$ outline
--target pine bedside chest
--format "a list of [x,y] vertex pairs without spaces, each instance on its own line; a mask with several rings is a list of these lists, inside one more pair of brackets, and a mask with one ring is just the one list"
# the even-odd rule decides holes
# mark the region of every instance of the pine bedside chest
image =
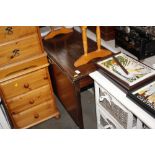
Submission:
[[31,27],[21,26],[10,26],[6,27],[1,26],[0,29],[0,95],[3,99],[6,108],[12,121],[13,128],[28,128],[36,124],[53,117],[58,117],[59,113],[56,106],[49,74],[48,71],[48,65],[47,56],[43,49],[42,43],[39,32],[38,27],[30,26]]

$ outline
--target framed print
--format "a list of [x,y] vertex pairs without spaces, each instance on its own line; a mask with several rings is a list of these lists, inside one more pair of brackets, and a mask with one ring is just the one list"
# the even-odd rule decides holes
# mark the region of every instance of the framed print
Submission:
[[129,97],[137,103],[148,111],[152,113],[155,117],[155,81],[152,82],[144,86],[143,87],[131,92],[130,90],[127,95]]
[[118,54],[109,57],[105,59],[98,62],[97,63],[98,67],[102,69],[104,73],[105,73],[109,76],[114,80],[124,87],[128,90],[135,88],[140,85],[144,83],[149,80],[153,79],[154,76],[155,78],[155,70],[140,62],[122,53],[118,53]]

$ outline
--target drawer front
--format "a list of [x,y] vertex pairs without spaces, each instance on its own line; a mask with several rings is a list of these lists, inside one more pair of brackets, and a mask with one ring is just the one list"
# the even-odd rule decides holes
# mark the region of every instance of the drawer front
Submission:
[[12,40],[20,38],[31,34],[37,32],[37,28],[33,26],[0,26],[0,43],[2,43]]
[[44,103],[43,103],[32,108],[28,110],[27,110],[15,115],[12,115],[13,119],[14,119],[15,125],[18,128],[24,128],[32,125],[37,124],[37,123],[49,118],[52,117],[58,113],[56,108],[53,102],[54,101],[49,101]]
[[105,129],[121,129],[124,127],[120,124],[118,124],[120,123],[116,121],[118,120],[116,120],[110,115],[109,115],[105,109],[101,109],[101,108],[97,106],[96,108],[97,110],[97,124],[98,128]]
[[29,59],[27,59],[18,63],[18,62],[13,64],[1,67],[0,68],[0,82],[3,82],[8,80],[14,78],[23,74],[23,72],[27,72],[25,73],[31,72],[35,69],[37,69],[43,66],[46,67],[50,64],[48,64],[47,55],[45,53],[31,58]]
[[0,66],[6,65],[16,62],[18,62],[25,59],[29,58],[38,54],[43,53],[41,47],[39,39],[37,34],[34,34],[27,37],[21,39],[17,41],[13,42],[9,44],[1,44],[0,47]]
[[23,94],[14,98],[12,98],[6,101],[7,105],[7,108],[8,106],[10,112],[12,113],[10,114],[16,114],[23,111],[33,107],[39,104],[49,100],[53,100],[53,94],[50,89],[50,85],[46,85],[44,86],[39,88],[25,94]]
[[99,90],[99,105],[104,108],[121,124],[124,128],[127,128],[128,122],[128,120],[131,114],[121,103],[117,100],[108,92],[105,89],[101,88]]
[[41,69],[37,71],[27,74],[11,80],[9,80],[5,82],[1,83],[1,89],[5,98],[7,99],[10,98],[17,96],[21,94],[29,92],[35,89],[45,85],[49,84],[48,80],[48,76],[46,68],[45,69]]

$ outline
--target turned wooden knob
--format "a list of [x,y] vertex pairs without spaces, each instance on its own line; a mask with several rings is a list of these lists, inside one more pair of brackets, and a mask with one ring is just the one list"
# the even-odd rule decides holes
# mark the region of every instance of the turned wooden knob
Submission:
[[37,118],[35,119],[39,118],[39,114],[34,114],[34,118]]
[[29,84],[27,82],[25,85],[24,83],[24,88],[29,88]]
[[47,80],[48,78],[49,77],[44,77],[44,80]]
[[34,104],[35,101],[32,99],[28,102],[31,104]]
[[12,115],[15,115],[16,113],[17,112],[12,112]]

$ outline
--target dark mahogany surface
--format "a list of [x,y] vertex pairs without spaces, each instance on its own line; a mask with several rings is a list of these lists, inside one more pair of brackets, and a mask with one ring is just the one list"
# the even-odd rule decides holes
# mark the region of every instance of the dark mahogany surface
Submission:
[[[89,77],[89,73],[90,73],[96,70],[97,68],[94,62],[98,60],[97,59],[85,65],[78,67],[79,68],[74,67],[74,62],[83,54],[83,50],[82,37],[80,33],[75,31],[73,33],[58,36],[52,39],[47,40],[43,42],[45,50],[48,54],[49,59],[51,64],[50,66],[50,70],[53,87],[56,94],[61,101],[63,105],[75,122],[80,128],[84,128],[83,121],[81,103],[81,98],[80,93],[81,89],[82,89],[89,86],[93,84],[93,80]],[[93,51],[96,50],[96,43],[91,40],[88,40],[89,50],[89,51]],[[75,70],[79,70],[80,74],[76,75]]]

